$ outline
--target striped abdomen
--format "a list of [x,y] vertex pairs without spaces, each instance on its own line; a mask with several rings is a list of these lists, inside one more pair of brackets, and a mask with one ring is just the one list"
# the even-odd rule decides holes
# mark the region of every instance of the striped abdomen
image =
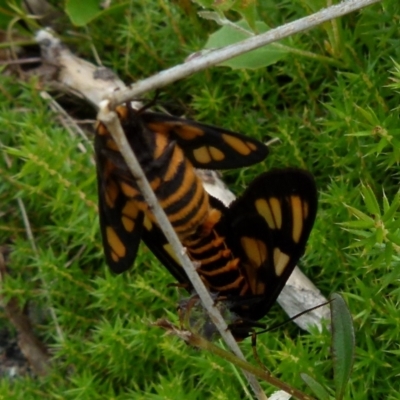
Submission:
[[[150,130],[140,122],[140,115],[127,115],[128,110],[124,106],[117,109],[126,136],[144,171],[148,180],[168,218],[177,234],[192,260],[201,264],[197,271],[207,286],[213,291],[228,294],[242,295],[248,288],[246,282],[238,266],[239,259],[233,257],[223,238],[218,236],[213,228],[220,218],[220,212],[209,205],[209,197],[191,162],[186,158],[181,148],[169,137],[168,133]],[[156,223],[154,216],[149,209],[115,143],[105,126],[101,124],[97,128],[97,132],[102,143],[100,151],[106,165],[104,169],[107,173],[105,177],[108,187],[107,194],[114,192],[109,189],[112,183],[119,186],[114,193],[122,192],[125,197],[134,201],[138,210],[143,211],[152,223]],[[109,206],[113,208],[113,201],[109,201]]]
[[[203,224],[208,225],[206,221],[210,212],[208,193],[204,190],[201,180],[196,174],[192,164],[185,157],[181,148],[164,133],[159,133],[145,127],[140,120],[140,115],[133,114],[128,116],[129,110],[123,106],[117,108],[121,123],[130,144],[142,167],[150,184],[176,232],[182,241],[187,237],[193,234],[198,230],[202,231]],[[152,222],[156,222],[141,194],[114,141],[106,128],[100,124],[97,128],[97,132],[103,143],[101,152],[108,164],[107,170],[111,181],[117,182],[122,192],[126,197],[135,201],[139,210],[143,211]]]
[[221,295],[243,296],[249,289],[247,282],[239,267],[240,259],[234,257],[231,251],[227,246],[224,238],[218,235],[214,229],[208,235],[201,237],[197,235],[183,241],[183,245],[187,248],[188,254],[192,261],[200,263],[200,266],[197,271],[205,284],[211,291],[219,293]]

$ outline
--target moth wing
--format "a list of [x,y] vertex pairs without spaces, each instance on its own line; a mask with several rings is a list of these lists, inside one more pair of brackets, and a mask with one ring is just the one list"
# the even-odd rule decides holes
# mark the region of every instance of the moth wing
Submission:
[[204,124],[194,121],[164,114],[149,112],[143,112],[140,116],[145,125],[153,131],[162,134],[168,135],[171,139],[176,141],[183,150],[186,157],[190,160],[194,167],[204,169],[231,169],[243,167],[258,163],[264,160],[268,154],[268,147],[261,142],[241,134],[213,126]]
[[159,226],[153,223],[146,217],[145,218],[142,234],[142,238],[144,242],[149,249],[168,270],[179,283],[187,285],[188,291],[191,286],[191,284],[185,272],[177,258],[171,246],[167,240],[164,234],[159,227]]
[[99,205],[99,216],[102,240],[106,261],[111,270],[116,273],[121,273],[129,269],[133,264],[136,257],[141,237],[143,221],[144,217],[143,212],[138,209],[137,205],[133,200],[126,197],[122,191],[119,183],[114,174],[116,167],[111,160],[103,155],[102,150],[104,147],[103,138],[96,134],[95,142],[97,178]]
[[261,175],[254,180],[239,199],[232,203],[226,218],[229,229],[233,234],[227,234],[227,240],[229,247],[235,250],[235,255],[239,256],[241,260],[240,265],[247,278],[251,295],[258,299],[255,305],[247,308],[242,314],[239,309],[238,314],[254,321],[263,317],[268,311],[275,301],[303,253],[315,219],[317,208],[317,192],[313,176],[305,171],[297,169],[281,169],[268,172]]

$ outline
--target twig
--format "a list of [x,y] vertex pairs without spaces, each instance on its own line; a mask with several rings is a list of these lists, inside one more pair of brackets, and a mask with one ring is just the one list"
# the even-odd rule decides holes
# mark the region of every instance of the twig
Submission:
[[[219,312],[214,306],[214,301],[205,287],[192,262],[183,248],[177,235],[171,225],[164,211],[160,205],[142,169],[127,140],[116,113],[109,110],[109,101],[105,101],[100,104],[100,110],[98,115],[98,119],[105,124],[119,148],[121,153],[150,209],[158,222],[159,225],[173,249],[195,290],[199,296],[212,321],[217,328],[221,336],[236,356],[242,360],[245,360],[243,354],[228,328],[227,324]],[[255,377],[247,372],[243,371],[258,399],[267,399]]]
[[301,391],[286,384],[286,383],[275,377],[267,370],[263,370],[251,364],[244,360],[238,358],[234,355],[208,341],[198,334],[188,331],[179,329],[170,322],[164,319],[158,319],[153,325],[163,328],[169,333],[174,335],[185,341],[189,345],[208,351],[226,360],[259,378],[282,390],[300,400],[314,400],[314,399]]
[[138,97],[150,91],[160,88],[205,69],[237,56],[300,32],[307,30],[329,20],[336,18],[381,1],[382,0],[346,0],[341,3],[322,10],[311,15],[292,22],[271,30],[265,33],[247,39],[235,44],[216,50],[195,58],[185,63],[163,71],[151,77],[138,82],[131,86],[131,88],[115,93],[109,97],[111,110],[117,105]]

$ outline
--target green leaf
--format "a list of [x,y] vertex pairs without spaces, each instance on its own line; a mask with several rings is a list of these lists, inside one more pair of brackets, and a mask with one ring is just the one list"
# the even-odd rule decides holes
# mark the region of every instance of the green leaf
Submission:
[[385,222],[392,221],[397,210],[398,210],[400,203],[400,193],[398,192],[395,196],[392,202],[392,203],[388,208],[389,203],[385,194],[384,192],[383,196],[384,200],[384,204],[386,204],[385,209],[384,215],[382,216],[382,220]]
[[[384,215],[383,216],[382,218],[385,222],[385,217],[388,212],[389,212],[390,208],[390,204],[387,198],[385,191],[383,191],[383,195],[382,199]],[[397,193],[396,198],[398,195]]]
[[334,375],[334,380],[337,400],[342,399],[352,370],[354,359],[355,340],[353,322],[350,312],[343,298],[338,293],[333,293],[331,296],[331,300],[332,338],[332,348]]
[[357,106],[356,108],[359,114],[361,114],[361,115],[370,125],[375,126],[379,126],[380,122],[379,118],[377,116],[372,109],[368,107],[367,109],[362,108]]
[[386,229],[387,229],[392,232],[394,232],[400,228],[400,219],[393,219],[393,220],[386,222],[385,225]]
[[347,208],[350,212],[361,220],[368,222],[373,226],[375,225],[375,223],[374,219],[369,216],[361,211],[351,206],[347,205],[346,206]]
[[385,233],[382,227],[378,227],[375,232],[375,239],[376,243],[382,244],[380,243],[382,243],[384,239],[384,235]]
[[393,246],[391,242],[387,242],[386,244],[385,251],[385,261],[386,265],[390,265],[392,259],[393,253]]
[[346,221],[348,222],[339,223],[340,226],[348,228],[365,228],[363,229],[373,228],[371,227],[375,226],[368,221],[359,220],[355,221]]
[[351,133],[346,134],[345,136],[354,137],[370,137],[371,135],[371,131],[369,130],[361,130],[363,131],[359,131]]
[[400,236],[397,234],[388,233],[387,236],[388,239],[392,242],[399,246],[400,246]]
[[[239,69],[243,68],[254,69],[262,68],[275,63],[285,57],[288,51],[278,46],[272,45],[268,45],[231,59],[220,64],[224,66],[228,66],[234,69]],[[252,36],[251,28],[248,23],[242,20],[236,24],[236,27],[231,25],[223,27],[210,36],[205,46],[206,49],[213,49],[222,47],[242,41]],[[256,25],[257,31],[261,33],[268,31],[269,27],[263,22],[257,20]]]
[[95,0],[84,0],[86,1],[78,0],[67,0],[65,9],[71,20],[74,25],[78,26],[82,26],[86,25],[100,14],[102,10],[100,9],[99,5],[99,1]]
[[380,208],[377,200],[375,195],[370,186],[366,186],[362,185],[361,188],[362,194],[366,205],[369,212],[370,213],[376,216],[380,215]]
[[300,375],[303,380],[309,387],[317,397],[320,400],[328,400],[331,398],[330,397],[326,389],[318,382],[313,378],[307,374],[304,373],[300,374]]

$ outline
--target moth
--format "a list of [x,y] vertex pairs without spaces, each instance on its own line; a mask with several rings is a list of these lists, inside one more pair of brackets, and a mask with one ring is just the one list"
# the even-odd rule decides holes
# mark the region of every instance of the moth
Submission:
[[[128,104],[119,106],[116,110],[130,146],[137,157],[160,203],[184,246],[189,246],[195,237],[209,237],[213,227],[220,217],[220,211],[210,205],[210,197],[204,189],[200,178],[196,175],[195,168],[212,169],[226,169],[243,167],[262,161],[268,155],[268,148],[263,143],[231,131],[168,115],[140,110],[135,110]],[[95,146],[99,202],[100,224],[105,255],[107,263],[113,272],[120,273],[128,269],[134,263],[141,237],[152,250],[157,239],[151,232],[150,225],[156,223],[111,135],[103,124],[99,122],[96,129]],[[164,251],[172,251],[164,246]]]
[[[223,303],[220,309],[228,320],[230,328],[235,338],[239,340],[249,336],[249,332],[256,326],[265,326],[255,323],[266,315],[276,300],[304,251],[316,217],[318,199],[316,186],[313,176],[305,170],[290,168],[272,170],[260,175],[252,181],[243,194],[227,207],[212,197],[211,204],[220,210],[222,216],[213,229],[214,235],[223,241],[227,253],[220,253],[218,247],[213,246],[207,247],[206,239],[199,239],[188,251],[201,266],[198,271],[206,285]],[[148,237],[145,243],[181,284],[185,284],[190,293],[190,283],[179,263],[164,250],[162,245],[154,246]],[[204,321],[200,331],[209,337],[213,335],[215,328],[198,310],[188,311]],[[166,243],[165,237],[156,225],[151,225],[151,229],[144,234],[157,239],[157,243]],[[192,322],[198,325],[197,321]]]
[[[130,146],[137,157],[159,201],[189,256],[198,266],[197,271],[208,289],[227,300],[228,307],[237,317],[232,330],[237,339],[245,337],[249,329],[245,321],[258,321],[268,312],[304,251],[317,212],[317,189],[312,175],[303,170],[291,168],[273,170],[259,175],[236,201],[227,207],[206,192],[194,168],[213,169],[239,168],[262,161],[268,154],[268,148],[260,142],[231,131],[168,115],[133,109],[127,104],[116,110]],[[128,269],[134,262],[141,239],[178,281],[191,291],[191,284],[143,198],[111,135],[102,123],[98,123],[95,140],[101,233],[107,263],[113,272],[120,273]]]

